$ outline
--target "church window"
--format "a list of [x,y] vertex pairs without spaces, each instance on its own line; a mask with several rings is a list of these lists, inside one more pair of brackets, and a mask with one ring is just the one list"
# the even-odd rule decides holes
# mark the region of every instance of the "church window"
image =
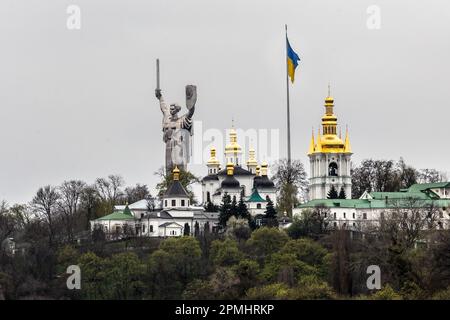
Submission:
[[142,226],[142,233],[145,233],[146,229],[146,227],[144,223]]
[[343,218],[346,219],[346,213],[344,211],[343,216]]
[[185,199],[181,200],[181,206],[183,206],[184,208],[185,204],[185,200],[183,200]]
[[363,213],[363,219],[367,219],[367,213]]
[[261,209],[261,204],[259,202],[257,205],[257,209]]
[[352,215],[353,219],[355,219],[355,213],[354,211]]
[[141,219],[144,218],[144,213],[141,213]]
[[167,200],[165,200],[165,207],[167,207]]
[[336,213],[337,212],[334,212],[334,218],[335,220],[337,216]]
[[338,176],[338,167],[336,163],[335,162],[331,162],[329,165],[329,176]]
[[356,227],[356,223],[353,223],[353,227]]
[[176,206],[176,200],[172,200],[171,202],[171,206]]
[[149,228],[149,232],[152,233],[153,233],[153,225],[150,225]]

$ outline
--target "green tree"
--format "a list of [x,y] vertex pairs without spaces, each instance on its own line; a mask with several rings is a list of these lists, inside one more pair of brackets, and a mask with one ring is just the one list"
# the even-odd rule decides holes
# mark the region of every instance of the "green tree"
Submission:
[[265,215],[266,221],[266,225],[269,227],[278,227],[277,213],[274,207],[274,205],[272,201],[269,196],[266,196],[266,199],[267,203],[265,212],[266,216]]
[[112,280],[108,277],[107,270],[108,265],[107,260],[100,257],[91,252],[88,252],[80,256],[78,265],[82,271],[81,284],[81,293],[83,298],[89,300],[109,299],[113,298],[113,293],[111,292],[109,280]]
[[341,199],[346,199],[347,197],[345,191],[343,187],[341,187],[339,193],[338,198]]
[[188,284],[182,295],[182,298],[188,300],[208,300],[213,299],[214,295],[213,287],[211,283],[209,281],[205,280],[198,279],[194,279],[193,281]]
[[278,191],[278,205],[281,212],[286,212],[288,216],[292,217],[292,210],[299,202],[298,197],[299,193],[301,198],[306,198],[308,186],[306,175],[303,164],[298,160],[293,160],[290,162],[286,159],[282,159],[275,164],[274,169],[275,174],[273,178]]
[[289,239],[285,232],[276,228],[271,228],[263,227],[258,229],[253,232],[250,238],[247,242],[247,246],[249,250],[249,253],[262,262],[270,255],[275,252],[279,250]]
[[183,231],[183,235],[186,236],[190,236],[190,225],[187,223],[185,223]]
[[271,282],[279,282],[284,283],[292,287],[296,284],[300,277],[310,274],[318,275],[320,270],[298,259],[294,253],[288,253],[276,252],[268,257],[263,269],[261,275],[266,281]]
[[160,249],[153,252],[149,257],[147,264],[147,291],[149,298],[156,299],[179,299],[182,291],[183,287],[177,274],[177,267],[173,262],[173,258],[170,253]]
[[231,215],[235,216],[237,219],[238,215],[238,211],[237,200],[235,195],[233,195],[230,209],[231,213]]
[[259,264],[255,260],[245,259],[239,262],[238,264],[233,267],[234,272],[239,278],[240,282],[239,284],[240,296],[244,295],[245,292],[259,282],[259,278],[260,268]]
[[243,253],[239,251],[238,245],[236,241],[231,239],[225,239],[224,241],[218,240],[214,240],[211,244],[210,258],[214,265],[219,266],[230,266],[239,263],[243,257]]
[[231,210],[232,210],[232,204],[230,195],[228,193],[224,193],[223,197],[222,198],[222,202],[219,208],[219,224],[221,228],[225,228],[228,220],[233,214]]
[[338,198],[338,194],[335,187],[333,186],[335,185],[332,185],[327,195],[327,199],[336,199]]
[[284,283],[275,283],[259,287],[255,287],[248,290],[246,294],[246,298],[250,300],[285,300],[289,298],[292,293],[292,289],[291,289]]
[[240,243],[249,239],[251,234],[251,230],[249,226],[249,223],[247,219],[237,219],[233,216],[228,220],[227,224],[226,229],[226,235],[235,239]]
[[164,240],[161,244],[160,249],[170,254],[171,262],[175,267],[175,273],[184,287],[191,281],[198,276],[200,271],[201,249],[198,240],[193,237],[183,237],[179,238],[172,238]]
[[143,264],[135,253],[127,252],[113,255],[109,261],[106,271],[109,281],[112,294],[112,299],[118,299],[122,300],[143,298],[142,297],[144,290],[144,285],[145,265]]
[[[180,182],[186,190],[189,196],[191,204],[195,204],[196,202],[195,195],[191,188],[193,184],[200,182],[200,178],[196,176],[192,173],[188,171],[182,170],[180,168],[180,173],[179,180]],[[167,174],[163,166],[159,170],[154,173],[156,176],[160,177],[161,181],[157,184],[156,188],[158,192],[158,195],[163,195],[166,191],[169,186],[173,181],[173,172],[168,173]]]
[[400,294],[394,291],[394,289],[388,284],[387,284],[380,290],[378,290],[374,293],[368,297],[368,299],[373,300],[402,300],[402,298]]
[[213,297],[216,299],[222,299],[233,300],[239,298],[239,288],[240,280],[233,269],[229,267],[218,267],[210,277],[209,283],[211,286],[213,293]]
[[336,295],[332,288],[328,284],[328,283],[313,275],[305,275],[299,280],[298,285],[293,291],[292,298],[298,300],[326,300],[335,299]]
[[237,207],[237,218],[248,219],[246,220],[250,219],[250,215],[246,204],[244,203],[242,192]]
[[324,277],[327,273],[329,268],[330,259],[331,257],[329,252],[321,245],[317,242],[313,241],[309,239],[298,239],[296,240],[290,240],[281,248],[280,252],[288,254],[294,254],[297,259],[309,265],[314,266],[318,270],[320,275]]
[[57,273],[65,273],[66,270],[68,266],[77,264],[77,262],[80,256],[80,254],[76,249],[69,245],[66,245],[58,250],[57,253],[57,261],[58,265],[57,269]]
[[303,237],[307,237],[312,239],[317,240],[327,233],[327,226],[326,228],[327,221],[330,215],[330,209],[322,206],[316,206],[313,210],[309,209],[304,209],[301,213],[301,217],[295,217],[292,223],[287,230],[288,235],[293,239],[297,239]]

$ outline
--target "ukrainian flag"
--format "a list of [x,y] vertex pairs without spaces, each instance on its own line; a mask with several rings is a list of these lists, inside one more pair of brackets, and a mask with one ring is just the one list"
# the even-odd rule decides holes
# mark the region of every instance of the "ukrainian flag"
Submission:
[[287,54],[287,71],[292,83],[294,82],[295,72],[295,70],[298,65],[298,61],[300,61],[300,59],[298,55],[294,51],[291,47],[288,39],[286,36]]

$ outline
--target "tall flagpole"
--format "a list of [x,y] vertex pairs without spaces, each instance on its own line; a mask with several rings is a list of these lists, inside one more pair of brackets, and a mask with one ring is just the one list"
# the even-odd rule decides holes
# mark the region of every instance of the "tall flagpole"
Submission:
[[288,65],[288,61],[287,32],[287,24],[285,24],[286,44],[286,80],[287,108],[287,142],[288,162],[289,167],[291,164],[291,150],[290,131],[290,105],[289,90],[289,86]]

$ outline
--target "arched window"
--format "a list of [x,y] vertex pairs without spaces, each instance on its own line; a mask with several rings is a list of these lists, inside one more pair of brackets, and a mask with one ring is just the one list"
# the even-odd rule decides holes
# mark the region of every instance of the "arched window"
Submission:
[[338,167],[336,163],[337,162],[331,162],[329,165],[329,176],[338,176]]

